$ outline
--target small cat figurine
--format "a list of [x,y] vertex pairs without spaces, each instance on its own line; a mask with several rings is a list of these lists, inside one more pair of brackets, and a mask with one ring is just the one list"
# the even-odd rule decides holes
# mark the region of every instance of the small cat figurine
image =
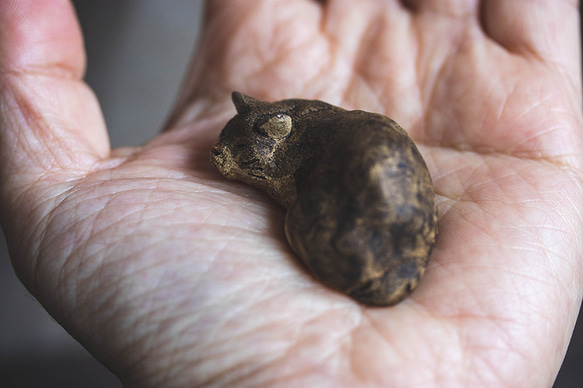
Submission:
[[426,164],[408,134],[394,121],[382,115],[359,111],[349,111],[320,101],[291,99],[268,103],[234,91],[232,98],[238,114],[227,123],[211,152],[211,162],[226,178],[239,180],[261,189],[286,208],[285,230],[289,244],[313,274],[320,281],[364,304],[382,306],[395,304],[411,293],[423,275],[437,235],[437,207],[432,183]]

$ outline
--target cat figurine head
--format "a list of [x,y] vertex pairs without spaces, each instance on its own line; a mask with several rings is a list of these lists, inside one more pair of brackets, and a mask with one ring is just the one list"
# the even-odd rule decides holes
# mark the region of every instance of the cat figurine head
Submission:
[[292,99],[270,103],[262,101],[238,92],[233,92],[232,99],[238,114],[228,122],[222,131],[216,144],[212,147],[210,158],[213,165],[227,178],[239,180],[263,190],[284,207],[289,206],[297,197],[295,176],[298,170],[312,154],[311,146],[307,142],[306,132],[317,122],[318,113],[337,108],[319,101]]

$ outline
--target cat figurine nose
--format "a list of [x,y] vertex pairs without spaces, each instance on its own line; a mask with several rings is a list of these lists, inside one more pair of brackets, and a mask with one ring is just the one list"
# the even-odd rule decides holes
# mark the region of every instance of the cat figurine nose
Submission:
[[222,154],[222,147],[217,144],[215,144],[214,146],[213,144],[211,151],[213,155],[218,156]]

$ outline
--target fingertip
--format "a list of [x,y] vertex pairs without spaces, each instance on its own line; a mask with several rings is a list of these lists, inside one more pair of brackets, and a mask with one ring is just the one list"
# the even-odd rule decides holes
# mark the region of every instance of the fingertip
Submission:
[[68,0],[0,0],[0,72],[38,71],[47,72],[58,75],[75,77],[80,79],[83,75],[85,68],[85,56],[81,31],[73,6]]

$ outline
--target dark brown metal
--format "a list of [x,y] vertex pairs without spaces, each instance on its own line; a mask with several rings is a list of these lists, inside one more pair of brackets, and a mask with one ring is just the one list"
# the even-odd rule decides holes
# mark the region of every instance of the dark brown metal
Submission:
[[238,114],[228,122],[211,151],[211,162],[225,177],[242,181],[263,190],[287,209],[285,228],[289,244],[313,274],[324,283],[364,304],[389,305],[399,302],[415,289],[424,272],[437,234],[437,209],[432,182],[426,165],[417,148],[406,132],[394,121],[382,115],[359,111],[350,111],[319,101],[292,99],[269,103],[235,92],[233,98]]

